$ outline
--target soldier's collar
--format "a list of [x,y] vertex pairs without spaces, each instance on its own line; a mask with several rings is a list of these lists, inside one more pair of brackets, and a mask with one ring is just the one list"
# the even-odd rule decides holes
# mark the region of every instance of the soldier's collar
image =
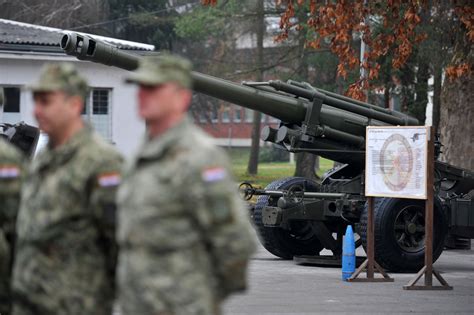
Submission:
[[164,133],[158,137],[153,139],[146,138],[139,152],[138,159],[151,159],[159,157],[165,153],[172,145],[179,141],[183,134],[183,130],[185,130],[189,124],[189,118],[184,117],[179,123],[169,129]]
[[65,143],[57,148],[52,149],[49,143],[43,153],[38,156],[38,164],[39,168],[48,164],[58,164],[70,159],[81,145],[90,135],[92,131],[90,125],[86,125]]

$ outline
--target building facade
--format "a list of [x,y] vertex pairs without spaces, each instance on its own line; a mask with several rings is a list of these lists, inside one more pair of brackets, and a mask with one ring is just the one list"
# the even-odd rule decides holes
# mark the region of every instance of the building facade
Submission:
[[[124,155],[129,156],[136,150],[145,130],[144,124],[139,120],[136,114],[136,86],[124,84],[124,78],[127,72],[121,69],[79,60],[63,53],[59,46],[59,42],[64,32],[63,30],[0,19],[0,82],[0,86],[4,87],[7,101],[0,115],[0,123],[16,123],[22,121],[31,125],[37,125],[33,115],[33,101],[31,93],[24,88],[37,80],[41,68],[45,63],[58,62],[70,62],[74,64],[82,75],[87,79],[91,89],[84,108],[83,117],[93,128],[107,140],[114,144]],[[135,53],[146,53],[154,50],[154,46],[102,37],[100,39],[118,46],[120,48]]]
[[[251,138],[252,132],[254,111],[235,105],[222,105],[221,107],[212,109],[208,115],[204,112],[199,115],[201,117],[194,117],[195,123],[214,138],[217,145],[224,147],[251,147]],[[279,124],[279,120],[267,115],[262,114],[261,125],[262,127],[268,125],[274,128],[277,128]],[[264,145],[263,140],[259,144]]]
[[[117,146],[118,150],[128,157],[135,152],[143,136],[145,129],[144,125],[138,118],[136,112],[136,86],[124,84],[124,77],[128,74],[125,70],[80,60],[67,55],[60,49],[59,43],[66,30],[0,19],[0,84],[4,89],[8,101],[0,113],[0,123],[17,123],[22,121],[35,126],[36,122],[33,116],[33,101],[31,93],[24,88],[37,80],[41,68],[45,63],[60,62],[72,62],[87,80],[91,88],[87,98],[83,114],[84,119],[100,134],[107,140]],[[239,106],[219,101],[219,105],[194,117],[196,124],[213,137],[217,145],[225,147],[250,147],[253,122],[253,111]],[[93,35],[92,36],[117,46],[121,49],[138,54],[152,54],[155,46]],[[279,123],[278,119],[262,114],[262,127],[266,125],[277,127]],[[265,145],[262,140],[260,145]]]

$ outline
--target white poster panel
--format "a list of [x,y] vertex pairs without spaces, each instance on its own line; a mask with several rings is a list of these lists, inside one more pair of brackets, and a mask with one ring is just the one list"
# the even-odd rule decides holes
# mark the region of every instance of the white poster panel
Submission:
[[390,197],[416,199],[427,199],[427,156],[429,127],[422,126],[406,127],[393,127],[368,126],[366,132],[366,159],[365,182],[365,192],[366,196],[380,197]]

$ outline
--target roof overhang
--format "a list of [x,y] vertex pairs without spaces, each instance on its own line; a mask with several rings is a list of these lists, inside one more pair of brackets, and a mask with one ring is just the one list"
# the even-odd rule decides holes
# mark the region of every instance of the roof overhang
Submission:
[[[25,38],[28,34],[21,36],[22,32],[19,32],[18,35],[12,34],[7,31],[4,32],[4,36],[3,40],[0,32],[0,49],[8,48],[9,50],[30,51],[28,50],[38,51],[57,52],[63,52],[60,48],[60,41],[62,35],[71,33],[72,31],[20,22],[4,19],[0,19],[0,24],[3,24],[13,28],[13,32],[16,27],[23,30],[23,35],[25,29],[33,31],[37,31],[46,32],[42,37],[41,34],[36,34],[30,38]],[[97,35],[80,32],[75,32],[82,35],[89,36],[116,46],[120,49],[134,51],[145,51],[149,52],[154,51],[155,47],[156,46],[147,44]],[[40,40],[45,37],[49,37],[49,40]]]

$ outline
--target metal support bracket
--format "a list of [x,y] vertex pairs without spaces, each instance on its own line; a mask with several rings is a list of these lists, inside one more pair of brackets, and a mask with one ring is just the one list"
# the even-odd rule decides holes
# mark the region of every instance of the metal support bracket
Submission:
[[342,253],[341,243],[340,245],[333,237],[332,234],[323,222],[318,221],[314,221],[316,222],[313,222],[314,227],[314,231],[318,238],[321,242],[324,247],[330,249],[333,253],[336,256],[340,256]]
[[305,120],[302,125],[302,133],[308,135],[313,136],[317,136],[318,128],[320,124],[320,115],[322,106],[325,96],[321,93],[316,92],[312,95],[314,95],[313,102],[308,104],[306,113]]

